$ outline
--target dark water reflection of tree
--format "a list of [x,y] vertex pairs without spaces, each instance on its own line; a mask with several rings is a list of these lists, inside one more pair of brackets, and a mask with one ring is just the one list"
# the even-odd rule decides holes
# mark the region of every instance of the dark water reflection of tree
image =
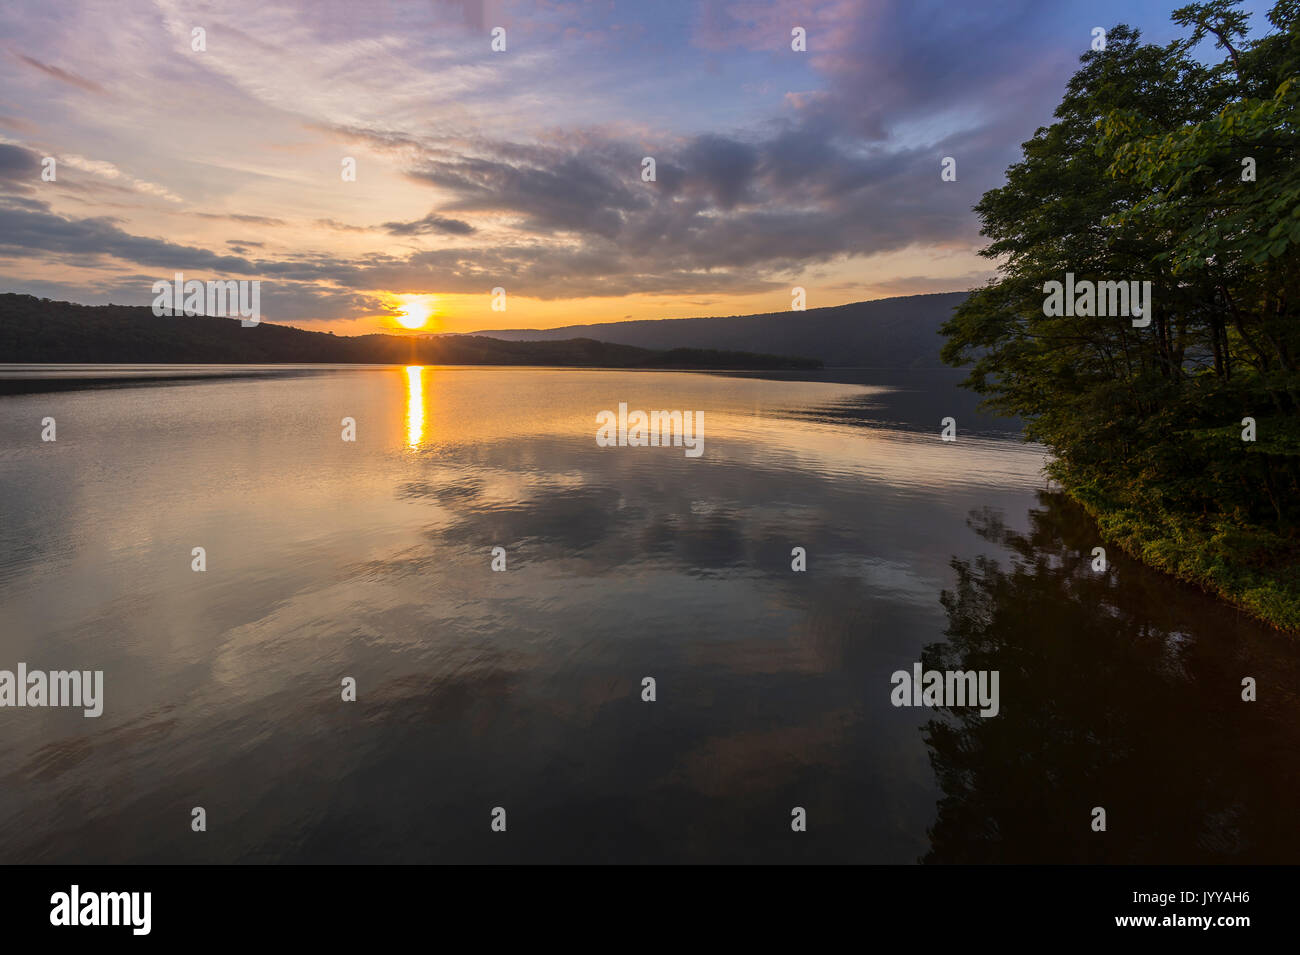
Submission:
[[[994,512],[974,513],[968,523],[978,534],[1012,552],[1009,568],[989,558],[952,561],[958,584],[941,598],[949,617],[948,642],[928,646],[922,658],[927,669],[1000,670],[1001,712],[986,720],[973,708],[942,709],[923,729],[942,795],[925,862],[1294,862],[1300,855],[1294,800],[1300,761],[1300,708],[1296,696],[1300,644],[1260,626],[1213,599],[1108,550],[1108,572],[1093,571],[1091,549],[1101,543],[1088,516],[1062,496],[1043,492],[1026,534],[1009,529]],[[1251,675],[1259,681],[1259,703],[1242,702],[1240,680]],[[1107,809],[1107,832],[1091,831],[1091,810],[1098,805]]]

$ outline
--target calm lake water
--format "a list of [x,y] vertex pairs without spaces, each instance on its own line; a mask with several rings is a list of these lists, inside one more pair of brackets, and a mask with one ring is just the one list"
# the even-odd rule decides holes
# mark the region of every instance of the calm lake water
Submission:
[[[969,410],[949,377],[825,374],[843,381],[557,369],[367,368],[184,381],[3,396],[0,409],[0,668],[103,670],[106,702],[98,720],[63,709],[0,708],[0,862],[534,861],[1130,862],[1289,861],[1300,858],[1295,802],[1300,751],[1298,643],[1112,551],[1106,573],[1091,570],[1096,529],[1044,484],[1042,452]],[[1000,712],[891,706],[891,674],[920,660],[929,668],[999,670]],[[619,406],[704,411],[704,450],[597,447],[595,417]],[[958,417],[958,441],[939,440],[939,416]],[[1258,703],[1240,700],[1244,676],[1258,680]],[[791,548],[806,548],[807,572],[791,571]],[[807,810],[807,832],[791,831],[791,808]],[[207,832],[190,831],[194,806],[207,810]],[[57,419],[57,442],[40,441],[44,417]],[[356,443],[340,440],[342,417],[356,419]],[[357,702],[341,701],[342,678],[356,678]],[[507,832],[489,829],[496,806],[507,809]],[[1090,829],[1095,806],[1107,810],[1107,832]],[[507,571],[492,572],[492,548],[505,548]],[[657,701],[640,699],[645,676],[657,680]],[[190,569],[195,546],[206,548],[206,572]]]

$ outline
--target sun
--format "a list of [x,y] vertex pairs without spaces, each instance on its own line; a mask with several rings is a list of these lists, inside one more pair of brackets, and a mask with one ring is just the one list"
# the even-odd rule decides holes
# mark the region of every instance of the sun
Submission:
[[429,296],[408,295],[394,296],[393,306],[398,310],[394,317],[400,325],[408,329],[417,329],[424,328],[436,313],[436,299]]

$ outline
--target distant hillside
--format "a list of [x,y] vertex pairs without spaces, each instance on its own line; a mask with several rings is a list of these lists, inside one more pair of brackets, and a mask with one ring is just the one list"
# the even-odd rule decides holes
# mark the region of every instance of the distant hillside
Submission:
[[514,329],[477,331],[473,334],[511,341],[550,341],[577,337],[653,349],[684,347],[795,355],[818,359],[827,365],[896,368],[942,367],[939,351],[943,341],[937,330],[950,318],[954,308],[968,297],[968,293],[957,292],[891,298],[842,306],[744,316],[646,320],[570,326],[543,330]]
[[487,337],[450,335],[417,337],[379,334],[349,337],[266,323],[244,329],[237,320],[217,317],[155,316],[149,307],[121,306],[85,306],[15,294],[0,294],[0,363],[191,363],[236,364],[315,363],[552,365],[602,367],[757,369],[819,368],[820,362],[705,348],[645,348],[570,337],[545,341],[507,341]]

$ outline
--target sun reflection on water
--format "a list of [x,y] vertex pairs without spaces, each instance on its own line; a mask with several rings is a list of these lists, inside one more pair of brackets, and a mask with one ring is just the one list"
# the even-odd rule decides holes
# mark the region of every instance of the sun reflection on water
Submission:
[[411,449],[418,449],[423,438],[425,423],[425,406],[423,382],[423,366],[408,366],[406,369],[408,381],[406,414],[407,428],[407,446]]

